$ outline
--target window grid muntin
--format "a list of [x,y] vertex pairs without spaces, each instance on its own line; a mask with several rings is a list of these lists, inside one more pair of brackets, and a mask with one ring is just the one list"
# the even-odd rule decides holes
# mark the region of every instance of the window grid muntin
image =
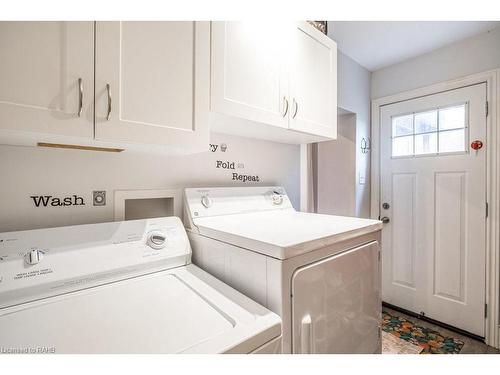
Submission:
[[[402,113],[391,117],[391,158],[406,158],[423,157],[445,155],[452,155],[468,153],[467,145],[469,137],[469,102],[462,102],[441,107],[437,107],[420,111]],[[464,139],[463,150],[459,151],[449,151],[439,152],[439,134],[463,129],[464,133]],[[464,111],[464,126],[462,127],[451,128],[440,130],[440,120],[439,111],[456,107],[463,107]],[[437,124],[436,131],[417,133],[415,133],[415,115],[423,113],[431,112],[436,110]],[[415,154],[415,135],[433,134],[437,134],[437,152],[417,154]],[[401,135],[392,135],[395,133],[393,124],[394,118],[404,117],[412,114],[412,133]],[[412,144],[413,148],[411,154],[393,156],[394,144],[393,140],[397,138],[402,138],[404,137],[412,137]]]

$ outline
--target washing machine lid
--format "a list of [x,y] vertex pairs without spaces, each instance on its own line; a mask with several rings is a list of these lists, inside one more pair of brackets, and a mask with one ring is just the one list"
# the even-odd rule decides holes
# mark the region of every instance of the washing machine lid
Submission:
[[30,350],[60,353],[193,353],[250,352],[281,334],[281,322],[279,317],[193,265],[137,277],[96,287],[0,310],[0,346],[15,351]]
[[278,210],[262,211],[229,215],[194,218],[193,222],[200,234],[206,236],[279,259],[284,259],[299,255],[316,249],[365,234],[381,230],[382,222],[375,220],[298,212],[292,209]]

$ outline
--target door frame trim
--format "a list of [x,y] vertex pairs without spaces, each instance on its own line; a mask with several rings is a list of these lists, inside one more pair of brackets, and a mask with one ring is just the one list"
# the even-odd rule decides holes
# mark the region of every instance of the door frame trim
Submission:
[[486,195],[489,206],[489,212],[486,224],[486,290],[487,316],[485,320],[485,343],[496,348],[500,348],[500,263],[500,148],[500,119],[498,113],[500,106],[500,69],[495,69],[407,91],[388,96],[372,99],[371,106],[371,137],[372,141],[371,174],[371,218],[378,219],[380,212],[380,110],[383,106],[434,94],[467,86],[483,83],[487,84],[488,115],[486,120],[488,145],[487,152],[487,172]]

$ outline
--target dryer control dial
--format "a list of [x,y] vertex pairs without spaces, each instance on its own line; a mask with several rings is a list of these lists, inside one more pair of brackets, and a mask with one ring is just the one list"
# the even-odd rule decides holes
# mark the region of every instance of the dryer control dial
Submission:
[[39,263],[42,260],[43,256],[43,252],[39,251],[41,250],[34,249],[25,254],[24,259],[27,265],[34,265]]
[[280,193],[276,191],[273,191],[272,194],[272,201],[274,205],[281,205],[283,202],[283,195]]
[[204,207],[207,208],[211,207],[212,206],[212,202],[211,198],[207,195],[203,195],[201,198],[201,202]]
[[148,234],[147,239],[147,245],[154,249],[159,250],[165,247],[166,245],[167,239],[166,234],[160,231],[153,231]]

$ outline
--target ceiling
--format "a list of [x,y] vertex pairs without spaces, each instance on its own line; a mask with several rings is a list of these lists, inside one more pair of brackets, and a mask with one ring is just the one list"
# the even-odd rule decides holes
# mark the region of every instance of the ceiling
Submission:
[[477,34],[483,33],[500,26],[499,21],[378,21],[328,21],[328,35],[337,42],[339,50],[369,70],[373,71],[431,51]]

